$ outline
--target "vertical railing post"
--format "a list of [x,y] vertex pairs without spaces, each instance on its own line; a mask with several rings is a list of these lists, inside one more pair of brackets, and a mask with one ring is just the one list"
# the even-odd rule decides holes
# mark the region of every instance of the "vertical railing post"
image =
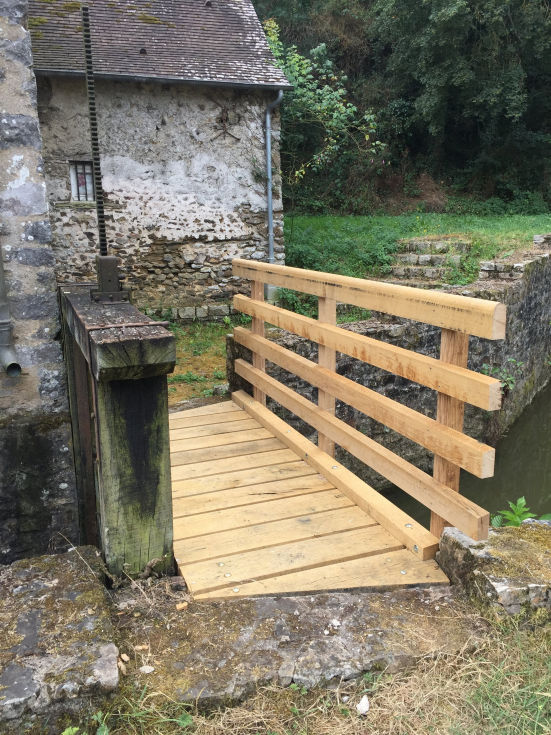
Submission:
[[[319,297],[318,302],[318,320],[323,323],[334,325],[336,324],[336,299],[325,297]],[[319,343],[318,348],[318,364],[323,367],[335,372],[336,370],[336,351]],[[335,398],[325,391],[320,389],[318,392],[318,406],[325,411],[333,415],[335,414]],[[333,457],[335,450],[335,446],[334,442],[322,433],[318,432],[318,445],[320,449]]]
[[[463,368],[467,368],[469,341],[470,335],[442,328],[440,355],[440,360]],[[438,393],[436,418],[438,422],[458,431],[463,431],[464,407],[464,402],[442,393]],[[434,478],[454,491],[459,492],[460,467],[439,456],[435,455],[434,459],[433,474]],[[439,539],[445,526],[448,525],[445,519],[432,512],[431,515],[430,532]]]
[[[251,298],[258,301],[264,301],[264,282],[254,280],[251,283]],[[253,317],[251,327],[252,333],[263,337],[265,334],[265,327],[264,320],[257,317]],[[255,368],[265,372],[266,363],[265,358],[253,352],[252,359],[252,363]],[[253,387],[253,398],[266,406],[266,394],[256,387]]]

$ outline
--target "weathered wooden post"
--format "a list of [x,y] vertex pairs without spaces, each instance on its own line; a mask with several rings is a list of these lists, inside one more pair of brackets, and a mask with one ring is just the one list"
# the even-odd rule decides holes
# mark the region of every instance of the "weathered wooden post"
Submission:
[[[69,378],[77,464],[81,471],[80,488],[87,495],[82,501],[84,523],[91,535],[94,525],[89,516],[94,502],[90,495],[90,485],[94,486],[97,517],[97,536],[111,574],[138,574],[152,559],[158,559],[155,571],[165,571],[172,565],[172,508],[169,447],[168,410],[166,375],[175,365],[175,339],[163,325],[152,321],[127,302],[110,303],[91,301],[89,286],[68,286],[60,289]],[[90,463],[94,465],[93,478],[90,471]]]

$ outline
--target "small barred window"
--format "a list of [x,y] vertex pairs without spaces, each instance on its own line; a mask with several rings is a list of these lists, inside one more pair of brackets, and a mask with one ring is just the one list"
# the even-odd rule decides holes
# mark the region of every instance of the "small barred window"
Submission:
[[93,165],[91,161],[69,161],[70,170],[71,196],[74,201],[95,201],[95,196],[93,174]]

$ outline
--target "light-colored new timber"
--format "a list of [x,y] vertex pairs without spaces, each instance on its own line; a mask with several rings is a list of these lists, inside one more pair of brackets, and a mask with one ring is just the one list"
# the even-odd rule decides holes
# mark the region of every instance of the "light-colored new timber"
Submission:
[[243,507],[203,513],[187,519],[185,523],[178,523],[178,519],[184,517],[185,509],[185,499],[174,499],[174,507],[175,527],[179,529],[174,538],[186,538],[246,527],[252,525],[301,516],[314,514],[319,512],[353,506],[353,502],[339,490],[333,488],[325,491],[276,500],[260,504],[255,504],[249,507]]
[[[441,335],[440,360],[445,363],[466,367],[468,359],[469,343],[469,336],[461,333],[443,329]],[[437,401],[437,422],[458,431],[462,431],[464,419],[464,406],[463,402],[447,395],[439,393]],[[434,456],[433,475],[436,480],[449,488],[453,491],[458,493],[460,480],[460,467],[446,458],[436,455]],[[432,511],[430,524],[431,532],[439,538],[447,522],[446,517]]]
[[[220,459],[254,454],[258,452],[264,452],[279,449],[284,449],[285,447],[280,441],[272,437],[270,438],[255,440],[246,442],[230,443],[226,442],[225,446],[212,447],[175,452],[171,452],[171,466],[175,467],[181,465],[201,462],[205,462]],[[234,436],[229,440],[233,442]]]
[[[202,423],[178,428],[182,421],[171,422],[175,553],[181,571],[195,597],[225,597],[240,596],[235,592],[237,576],[251,590],[258,584],[258,594],[270,594],[270,580],[274,579],[274,593],[285,590],[285,578],[289,579],[288,591],[309,592],[319,588],[321,578],[327,590],[365,586],[350,574],[344,579],[337,577],[351,560],[361,560],[366,572],[365,579],[372,587],[374,577],[368,570],[378,567],[382,555],[402,550],[410,565],[407,569],[423,583],[430,577],[433,568],[419,567],[425,572],[413,572],[417,564],[432,564],[419,561],[418,556],[427,554],[429,533],[420,540],[426,544],[416,555],[404,549],[403,539],[385,530],[372,515],[339,487],[339,483],[316,470],[316,463],[322,455],[330,465],[341,467],[328,455],[302,437],[317,454],[312,465],[306,461],[304,447],[295,447],[295,432],[288,427],[291,436],[282,437],[264,421],[264,414],[254,418],[246,410],[249,402],[273,416],[261,403],[243,393],[237,395],[237,403],[228,402],[194,409],[193,420],[201,420],[216,416],[216,423]],[[334,416],[314,405],[315,410],[337,421]],[[231,427],[245,425],[238,432]],[[305,574],[302,583],[296,577]],[[240,421],[232,418],[241,413]],[[447,581],[442,574],[439,583]]]
[[337,590],[360,589],[383,590],[404,587],[448,584],[448,579],[435,562],[416,560],[408,550],[398,550],[375,556],[330,564],[312,569],[299,571],[242,584],[227,586],[214,591],[198,594],[196,599],[221,599],[260,595],[291,594],[307,591],[316,592]]
[[[495,449],[451,428],[439,423],[435,420],[351,380],[321,367],[309,360],[286,350],[281,351],[285,354],[277,353],[277,363],[316,386],[323,389],[378,421],[453,463],[458,465],[479,477],[484,478],[492,476],[494,467]],[[235,361],[235,371],[239,375],[266,392],[265,380],[273,380],[264,373],[256,370],[243,360],[239,359]],[[266,347],[266,353],[271,352],[271,347],[280,347],[269,342],[270,348]]]
[[195,595],[227,586],[229,578],[236,585],[297,570],[306,570],[332,563],[377,555],[400,549],[402,545],[379,525],[356,530],[338,532],[332,535],[330,540],[326,537],[310,539],[237,554],[231,554],[206,561],[188,564],[180,561],[180,567],[188,585]]
[[178,417],[180,413],[184,413],[188,416],[219,413],[225,413],[235,411],[235,406],[231,400],[224,401],[205,405],[191,409],[186,409],[179,411],[175,411],[169,414],[169,422],[171,422]]
[[226,458],[218,460],[198,462],[181,466],[172,467],[172,476],[173,482],[178,480],[198,478],[204,478],[210,475],[216,475],[223,471],[228,472],[268,466],[272,464],[279,464],[295,460],[296,456],[292,450],[288,449],[279,449],[271,451],[255,453],[250,455]]
[[234,432],[231,432],[231,438],[223,434],[215,434],[199,437],[191,437],[184,439],[171,441],[170,449],[172,454],[182,451],[189,451],[197,449],[210,448],[227,445],[230,441],[233,443],[242,443],[271,438],[269,431],[264,428],[253,429]]
[[[264,283],[258,280],[251,281],[251,298],[258,302],[264,302]],[[264,320],[260,317],[256,316],[252,318],[251,329],[252,333],[263,337],[265,333],[265,327]],[[252,357],[252,363],[254,367],[265,372],[265,358],[253,352]],[[255,399],[264,405],[266,404],[266,397],[256,386],[253,390],[253,395]]]
[[221,423],[222,419],[224,423],[235,421],[236,422],[244,420],[243,413],[239,411],[225,412],[223,415],[215,413],[203,414],[198,414],[191,416],[185,416],[185,412],[180,412],[176,414],[170,423],[170,429],[177,429],[204,426]]
[[423,560],[434,558],[438,547],[438,539],[410,517],[342,465],[327,455],[307,439],[266,408],[262,406],[243,391],[238,391],[232,395],[234,401],[267,427],[279,438],[310,464],[316,470],[340,489],[355,503],[381,524],[407,547]]
[[[274,325],[318,343],[326,349],[333,349],[375,366],[487,410],[498,410],[501,406],[502,396],[500,380],[469,370],[465,367],[443,361],[375,339],[349,331],[331,324],[321,324],[315,320],[269,304],[258,303],[244,296],[239,295],[234,298],[234,307],[248,314],[258,314]],[[233,332],[236,339],[241,344],[250,332],[238,326]],[[249,339],[250,349],[257,348],[260,342]],[[334,370],[331,365],[320,362],[323,366]]]
[[173,492],[173,498],[189,495],[195,495],[250,485],[265,482],[279,481],[293,477],[317,473],[314,469],[295,456],[294,461],[269,466],[230,472],[221,472],[220,474],[177,481],[173,480],[172,484]]
[[187,564],[227,555],[266,548],[272,546],[291,543],[309,538],[331,536],[333,533],[376,525],[377,523],[355,505],[345,508],[292,518],[247,526],[246,535],[241,529],[218,532],[214,535],[210,534],[177,541],[174,545],[174,552],[176,559],[182,559]]
[[314,271],[240,259],[233,259],[233,275],[256,281],[260,280],[270,284],[324,297],[332,298],[337,301],[418,321],[490,339],[505,339],[506,306],[501,303],[382,282],[324,273]]
[[308,474],[281,480],[234,488],[197,495],[187,496],[184,511],[184,517],[188,519],[195,514],[203,513],[259,503],[270,502],[278,499],[309,494],[333,488],[332,484],[318,474]]
[[249,418],[235,422],[219,423],[202,426],[195,426],[184,428],[180,428],[172,426],[170,428],[171,445],[173,441],[199,437],[210,436],[221,434],[235,433],[239,431],[262,428],[260,424],[252,419]]
[[[333,299],[321,297],[318,300],[318,321],[330,325],[336,325],[336,301]],[[318,347],[318,364],[327,369],[334,372],[336,371],[336,352],[332,347],[320,343]],[[335,397],[321,388],[318,392],[318,407],[331,415],[335,415]],[[322,431],[318,430],[318,447],[331,456],[334,456],[335,450],[335,445],[331,438],[325,435]]]
[[[489,513],[468,499],[454,492],[445,485],[352,427],[335,417],[328,417],[312,403],[295,392],[271,378],[266,379],[267,392],[286,408],[315,428],[321,427],[335,442],[429,508],[434,513],[445,514],[455,526],[475,540],[487,539],[489,523]],[[241,400],[241,396],[236,396],[236,400]]]

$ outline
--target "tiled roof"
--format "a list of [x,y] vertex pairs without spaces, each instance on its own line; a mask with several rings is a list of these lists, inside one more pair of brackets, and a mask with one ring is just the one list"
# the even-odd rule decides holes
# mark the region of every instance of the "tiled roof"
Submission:
[[[190,82],[285,88],[290,86],[283,73],[275,64],[263,31],[250,0],[89,0],[94,68],[97,76],[128,76],[146,79],[175,80]],[[31,32],[34,64],[36,72],[84,73],[84,63],[80,3],[61,0],[29,0],[29,27]]]

